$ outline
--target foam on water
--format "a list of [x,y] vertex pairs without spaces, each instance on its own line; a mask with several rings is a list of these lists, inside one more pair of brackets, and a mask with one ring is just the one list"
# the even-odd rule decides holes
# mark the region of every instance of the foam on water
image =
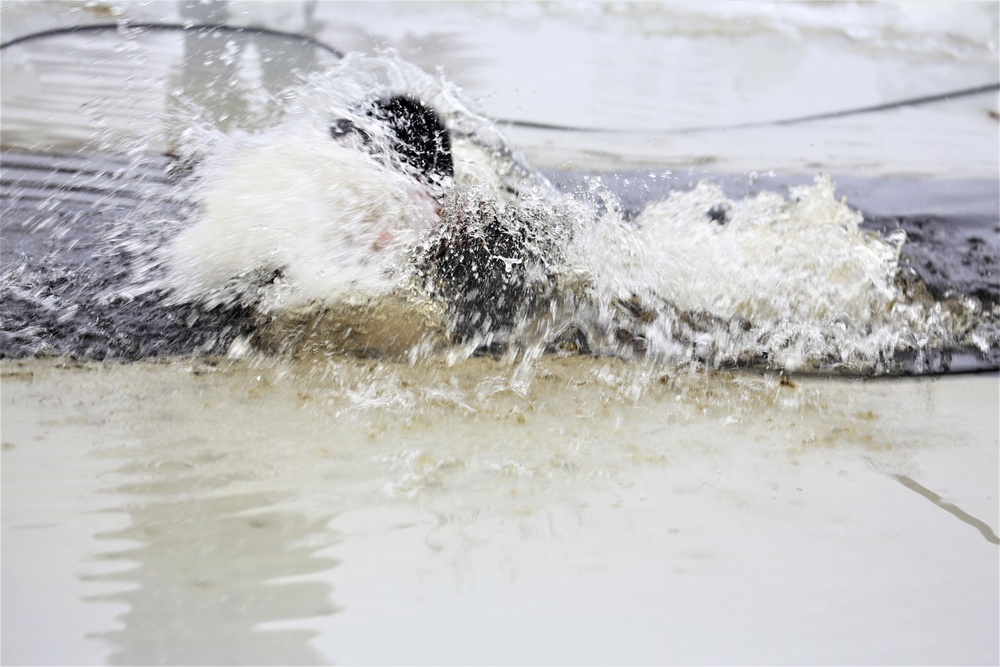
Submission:
[[[790,371],[820,362],[875,369],[898,349],[951,345],[982,317],[995,322],[996,314],[984,314],[979,304],[958,298],[945,305],[918,298],[901,278],[900,249],[906,235],[900,230],[885,236],[860,229],[861,215],[835,196],[835,184],[827,176],[819,176],[813,185],[792,188],[789,198],[768,192],[738,200],[728,199],[718,187],[705,181],[689,192],[675,193],[666,201],[650,203],[631,226],[606,217],[576,249],[576,269],[587,274],[589,289],[599,303],[635,299],[656,316],[637,330],[655,352],[664,353],[677,345],[678,312],[655,305],[668,303],[681,312],[711,318],[703,334],[690,344],[721,363],[767,358]],[[709,220],[708,211],[726,220],[719,225]]]

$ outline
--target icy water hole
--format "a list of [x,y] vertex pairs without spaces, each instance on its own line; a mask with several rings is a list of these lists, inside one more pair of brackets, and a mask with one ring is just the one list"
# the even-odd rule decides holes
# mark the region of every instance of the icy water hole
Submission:
[[[187,123],[168,160],[154,155],[4,153],[3,308],[4,363],[4,608],[4,662],[236,663],[563,661],[816,661],[991,661],[996,644],[996,377],[991,374],[896,383],[805,377],[799,373],[877,375],[996,367],[996,184],[990,180],[923,184],[887,179],[746,176],[703,179],[689,172],[650,168],[600,175],[532,167],[451,85],[389,55],[355,58],[300,87],[272,129],[218,132],[218,117]],[[462,281],[437,280],[425,260],[436,230],[398,222],[420,218],[395,173],[324,142],[330,116],[357,114],[358,104],[386,84],[432,98],[445,109],[457,140],[459,184],[445,196],[444,220],[463,219],[496,243],[530,228],[553,231],[531,238],[520,256],[492,252],[495,285],[527,264],[514,308],[485,304],[489,323],[452,304],[478,302]],[[332,191],[321,187],[347,163],[360,175]],[[248,219],[258,235],[237,233]]]

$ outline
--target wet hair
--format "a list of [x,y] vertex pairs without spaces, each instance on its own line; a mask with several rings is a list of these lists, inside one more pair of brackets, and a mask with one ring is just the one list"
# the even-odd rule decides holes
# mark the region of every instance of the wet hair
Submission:
[[[373,102],[368,114],[384,123],[389,130],[389,136],[393,148],[401,161],[429,179],[454,176],[450,134],[437,112],[419,101],[407,96],[396,95],[390,97],[378,99]],[[335,138],[359,129],[347,119],[337,119],[331,126],[331,135]],[[362,130],[362,135],[368,138]]]

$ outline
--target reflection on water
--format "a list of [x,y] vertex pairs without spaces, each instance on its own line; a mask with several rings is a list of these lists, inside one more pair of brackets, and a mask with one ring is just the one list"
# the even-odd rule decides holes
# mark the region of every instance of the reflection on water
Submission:
[[926,498],[963,522],[968,524],[977,530],[989,542],[993,544],[1000,544],[1000,540],[988,524],[969,514],[953,504],[946,501],[939,496],[908,477],[899,475],[893,477],[907,488]]
[[[807,662],[820,645],[833,662],[858,662],[877,654],[905,663],[918,657],[988,659],[996,655],[996,549],[962,519],[901,488],[892,477],[911,479],[995,531],[997,383],[989,377],[897,383],[699,373],[680,375],[637,364],[575,357],[540,359],[531,381],[511,365],[478,357],[453,366],[418,366],[343,358],[298,365],[270,361],[86,364],[80,371],[44,360],[4,362],[4,483],[4,662],[81,662],[78,647],[53,658],[24,635],[33,605],[67,617],[125,608],[118,617],[48,629],[48,643],[79,644],[82,636],[111,646],[96,662],[135,664],[480,661],[486,646],[498,662],[580,661],[635,662],[732,662],[735,656],[758,655],[762,662]],[[876,626],[857,642],[842,642],[860,608]],[[61,562],[48,561],[28,525],[47,524],[47,548],[67,551]],[[733,632],[730,644],[705,644],[706,632]],[[8,572],[37,584],[7,591]],[[959,611],[944,621],[937,612],[944,604]],[[913,637],[934,637],[934,653]],[[788,643],[789,628],[809,639]],[[575,620],[593,623],[582,636]],[[758,622],[744,611],[763,608]]]
[[308,643],[317,633],[300,629],[269,629],[262,624],[334,614],[329,584],[307,580],[289,580],[329,569],[335,563],[316,555],[325,522],[324,518],[309,518],[273,510],[281,499],[276,493],[239,493],[227,496],[223,484],[175,474],[176,468],[169,465],[147,467],[146,471],[162,477],[126,485],[113,490],[129,499],[124,505],[132,524],[126,529],[100,536],[104,539],[133,541],[139,546],[104,554],[102,558],[127,560],[135,568],[102,578],[110,582],[130,584],[127,589],[91,600],[127,603],[128,609],[120,618],[124,627],[95,635],[113,645],[110,664],[323,664],[322,658]]
[[[111,647],[103,660],[115,664],[321,664],[325,660],[309,643],[317,633],[301,627],[300,619],[328,617],[338,611],[331,585],[318,576],[337,563],[317,553],[339,539],[327,526],[333,510],[294,508],[296,479],[280,473],[280,440],[258,428],[237,402],[236,412],[218,413],[198,397],[200,387],[183,371],[161,387],[122,380],[136,370],[62,370],[51,384],[30,371],[4,368],[4,611],[4,664],[86,662],[82,637]],[[87,616],[86,623],[45,625],[46,643],[30,623],[33,607]],[[9,575],[31,583],[13,587]],[[124,611],[110,622],[107,610]],[[41,529],[26,534],[33,523]]]

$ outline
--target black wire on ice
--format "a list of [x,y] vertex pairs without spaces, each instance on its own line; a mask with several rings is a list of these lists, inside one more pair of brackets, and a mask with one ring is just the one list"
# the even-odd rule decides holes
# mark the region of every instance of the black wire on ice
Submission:
[[974,87],[895,101],[871,106],[854,108],[791,118],[723,125],[662,129],[617,129],[581,127],[516,120],[495,120],[498,124],[523,128],[581,133],[633,135],[687,134],[801,124],[851,116],[878,112],[907,107],[912,107],[1000,91],[1000,83],[991,83]]
[[[1000,91],[1000,82],[911,98],[865,107],[860,107],[790,118],[723,125],[659,129],[626,129],[583,127],[513,119],[494,119],[497,124],[511,127],[577,133],[632,135],[655,135],[686,134],[793,125],[879,112],[908,107],[912,107]],[[296,40],[310,44],[339,58],[343,58],[343,52],[311,36],[259,27],[234,26],[225,24],[207,24],[132,22],[119,22],[72,26],[42,31],[22,36],[0,44],[0,50],[22,43],[61,35],[105,31],[126,33],[130,30],[147,31],[165,31],[212,32],[268,36]]]
[[126,33],[131,30],[144,31],[176,31],[213,33],[227,33],[257,36],[266,36],[296,40],[310,44],[339,58],[343,58],[343,52],[315,38],[298,33],[287,32],[261,27],[237,26],[222,24],[200,24],[120,21],[112,23],[101,23],[63,27],[33,33],[16,38],[0,44],[0,50],[26,42],[69,34],[112,31]]

